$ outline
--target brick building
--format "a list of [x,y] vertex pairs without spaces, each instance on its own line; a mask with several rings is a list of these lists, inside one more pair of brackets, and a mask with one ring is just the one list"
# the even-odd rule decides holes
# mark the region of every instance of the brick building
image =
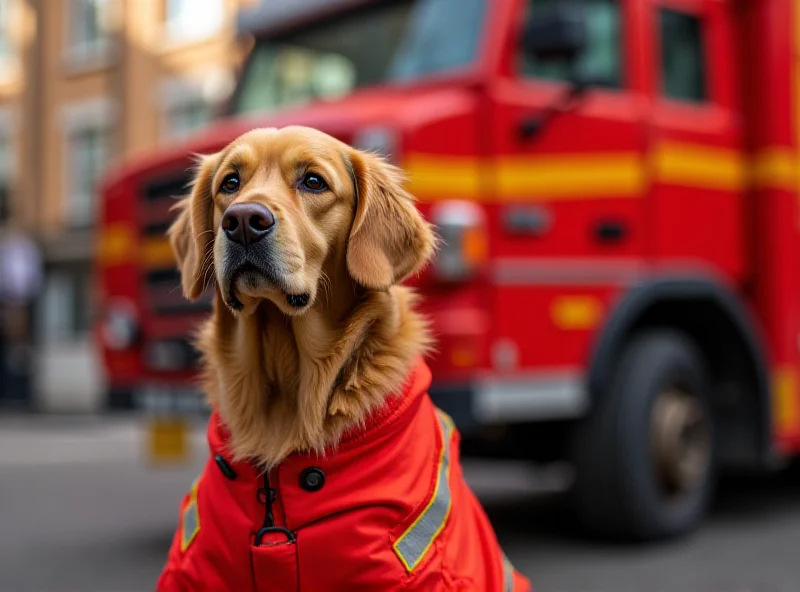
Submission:
[[94,311],[91,273],[97,205],[96,182],[110,163],[170,141],[206,123],[231,91],[241,54],[235,39],[236,12],[242,0],[0,0],[0,231],[11,226],[22,228],[35,238],[41,249],[46,274],[41,292],[33,307],[35,388],[41,408],[93,409],[103,405],[102,371],[93,346],[90,328]]

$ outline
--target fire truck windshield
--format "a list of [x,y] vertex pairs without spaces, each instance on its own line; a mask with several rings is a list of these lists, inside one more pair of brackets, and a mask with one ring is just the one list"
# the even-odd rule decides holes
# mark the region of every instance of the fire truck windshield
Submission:
[[333,100],[348,94],[357,88],[385,82],[409,82],[439,73],[469,68],[477,55],[485,13],[486,0],[397,0],[375,4],[317,21],[279,37],[261,39],[256,43],[242,77],[232,107],[234,113],[271,110],[283,107],[295,106],[318,99]]

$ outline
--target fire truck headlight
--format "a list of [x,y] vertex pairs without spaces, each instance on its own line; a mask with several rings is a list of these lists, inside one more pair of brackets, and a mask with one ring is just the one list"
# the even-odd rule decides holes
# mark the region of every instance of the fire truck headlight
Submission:
[[399,139],[397,134],[394,130],[384,127],[376,126],[362,129],[355,133],[352,141],[353,147],[365,151],[377,153],[392,161],[397,161],[399,157]]
[[138,319],[132,304],[122,301],[109,303],[102,323],[101,330],[103,341],[109,349],[119,351],[127,349],[133,346],[138,338],[139,332],[139,326]]
[[463,201],[448,201],[435,205],[431,212],[431,218],[443,242],[434,262],[434,272],[439,279],[450,281],[462,281],[470,278],[482,268],[488,256],[488,240],[486,232],[485,216],[482,208],[475,203]]

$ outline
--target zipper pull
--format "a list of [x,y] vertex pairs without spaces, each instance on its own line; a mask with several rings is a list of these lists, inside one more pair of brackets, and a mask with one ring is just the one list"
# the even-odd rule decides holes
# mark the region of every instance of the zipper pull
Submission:
[[257,494],[258,501],[266,506],[265,516],[262,528],[256,533],[254,543],[256,547],[261,546],[264,538],[267,534],[278,532],[282,534],[286,537],[288,543],[292,543],[296,542],[296,537],[292,532],[285,528],[275,526],[275,522],[272,507],[277,498],[278,493],[276,489],[271,488],[268,473],[264,473],[263,487],[258,489]]
[[257,491],[257,496],[259,503],[266,505],[270,503],[274,503],[277,498],[277,491],[274,489],[269,489],[259,488]]

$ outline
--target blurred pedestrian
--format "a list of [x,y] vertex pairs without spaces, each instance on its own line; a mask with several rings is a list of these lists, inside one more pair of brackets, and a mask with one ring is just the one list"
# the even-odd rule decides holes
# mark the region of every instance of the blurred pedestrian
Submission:
[[0,402],[15,401],[25,401],[29,398],[32,362],[30,320],[31,304],[40,291],[42,282],[42,263],[38,247],[30,237],[18,229],[7,229],[0,237]]

